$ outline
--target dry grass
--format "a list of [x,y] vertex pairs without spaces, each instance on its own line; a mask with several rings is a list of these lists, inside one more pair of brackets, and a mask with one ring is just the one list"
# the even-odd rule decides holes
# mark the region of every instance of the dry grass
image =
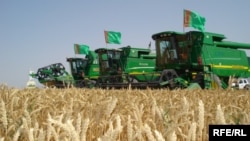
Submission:
[[250,92],[242,90],[169,90],[165,89],[153,90],[149,89],[143,90],[114,90],[92,89],[78,89],[74,88],[68,89],[24,89],[20,90],[1,85],[0,90],[0,141],[88,141],[92,140],[99,141],[137,141],[145,141],[149,140],[156,141],[204,141],[208,140],[208,124],[250,124]]

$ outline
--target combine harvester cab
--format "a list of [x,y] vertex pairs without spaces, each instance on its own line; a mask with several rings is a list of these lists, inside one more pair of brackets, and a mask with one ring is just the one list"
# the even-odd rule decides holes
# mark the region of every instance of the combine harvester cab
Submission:
[[118,49],[114,49],[102,48],[95,50],[99,57],[100,73],[100,75],[96,86],[102,88],[125,88],[129,87],[138,88],[154,87],[154,85],[159,85],[156,83],[152,83],[158,76],[159,78],[159,74],[155,72],[155,60],[156,56],[153,52],[152,54],[150,49],[138,48],[127,46],[128,47],[123,47]]
[[224,41],[225,36],[221,34],[211,33],[207,32],[191,31],[184,33],[177,32],[171,31],[167,31],[152,35],[152,37],[155,41],[156,51],[156,71],[162,71],[161,76],[167,81],[162,81],[161,85],[168,85],[173,88],[193,88],[200,87],[204,89],[219,88],[227,88],[230,76],[239,77],[250,77],[249,68],[249,59],[245,51],[239,49],[250,49],[250,44],[233,42],[229,41]]
[[99,75],[99,67],[98,58],[97,54],[93,51],[89,51],[89,54],[84,57],[86,58],[67,58],[67,61],[69,64],[72,76],[74,80],[73,85],[76,87],[82,88],[83,87],[94,87],[94,86]]

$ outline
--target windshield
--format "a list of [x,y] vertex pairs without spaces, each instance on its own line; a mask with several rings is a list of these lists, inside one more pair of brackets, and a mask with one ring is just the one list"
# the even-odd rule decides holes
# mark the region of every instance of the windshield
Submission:
[[176,36],[171,36],[163,37],[159,39],[156,40],[156,44],[157,60],[157,65],[164,66],[162,65],[177,63],[187,63],[188,59],[188,55],[189,49],[187,45],[185,36],[181,35],[174,35]]
[[85,69],[87,64],[87,60],[74,60],[76,61],[72,62],[72,72],[74,73],[78,73],[84,71],[84,69]]
[[176,48],[176,47],[175,43],[174,38],[168,38],[168,39],[160,41],[160,48],[161,56],[165,56],[169,59],[172,60],[177,59]]
[[102,54],[101,55],[101,71],[105,73],[103,74],[110,73],[114,73],[118,71],[120,69],[121,69],[120,59],[121,55],[121,51],[113,50],[108,50],[108,51]]

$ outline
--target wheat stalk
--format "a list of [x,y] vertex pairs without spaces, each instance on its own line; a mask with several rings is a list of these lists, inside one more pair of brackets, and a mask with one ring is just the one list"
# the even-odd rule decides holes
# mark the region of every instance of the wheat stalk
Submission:
[[37,141],[45,141],[45,135],[43,129],[40,129],[39,132],[38,136]]
[[28,134],[29,141],[34,141],[34,138],[33,134],[34,130],[33,128],[30,128]]
[[27,107],[25,107],[24,111],[24,115],[27,122],[27,126],[30,127],[31,127],[31,118],[29,112],[27,111]]
[[72,120],[67,120],[66,123],[66,127],[67,125],[70,130],[69,134],[70,133],[72,137],[72,140],[76,141],[80,141],[79,137],[79,133],[78,135],[72,123],[74,121]]
[[[227,107],[228,123],[239,123],[246,124],[250,122],[250,107],[249,100],[250,96],[248,91],[225,90],[195,90],[195,91],[159,89],[155,90],[151,89],[144,90],[134,89],[129,90],[125,89],[116,90],[112,89],[107,90],[103,89],[54,89],[56,88],[40,89],[18,90],[0,86],[0,126],[2,127],[0,131],[0,138],[7,141],[11,140],[16,141],[20,140],[51,141],[70,141],[78,139],[82,141],[91,140],[116,140],[130,140],[149,140],[150,136],[156,140],[164,140],[164,136],[168,140],[176,140],[180,141],[189,140],[206,140],[208,136],[206,127],[211,123],[225,123],[225,112],[223,107]],[[123,126],[127,128],[123,132]],[[51,118],[50,114],[54,116],[51,116],[56,118]],[[112,107],[112,102],[115,103]],[[6,114],[6,119],[3,118]]]
[[196,137],[196,126],[197,126],[196,122],[192,122],[192,123],[188,132],[187,139],[187,141],[195,141]]
[[151,112],[153,119],[154,122],[155,120],[156,110],[157,106],[156,101],[154,97],[152,97],[152,105]]
[[140,141],[143,140],[142,131],[141,127],[142,126],[138,127],[135,125],[134,124],[135,131],[136,131],[134,136],[133,139],[134,141],[136,139]]
[[170,134],[168,136],[168,141],[177,141],[177,137],[175,133],[175,131],[174,131],[170,132]]
[[112,103],[108,104],[107,109],[105,115],[107,115],[107,117],[111,117],[110,116],[116,106],[118,100],[119,99],[115,98],[110,102]]
[[191,131],[192,135],[191,133],[192,137],[191,135],[191,141],[196,141],[196,133],[197,123],[195,122],[194,121],[191,125]]
[[34,140],[37,140],[37,136],[39,132],[39,124],[36,120],[34,127]]
[[17,131],[14,135],[13,137],[13,141],[18,141],[18,139],[21,133],[22,127],[23,126],[19,127]]
[[77,134],[80,134],[81,130],[81,118],[82,118],[80,113],[78,113],[76,123],[76,130]]
[[160,109],[162,108],[157,106],[156,109],[156,113],[158,117],[160,120],[161,121],[163,121],[163,116],[164,118],[163,112],[164,114],[163,109]]
[[131,122],[131,117],[132,116],[128,115],[127,126],[127,135],[128,141],[132,141],[133,137],[132,134],[133,136],[133,131],[132,126],[133,126]]
[[14,111],[14,105],[17,105],[19,100],[20,100],[19,97],[15,96],[14,96],[11,101],[10,110],[10,111]]
[[185,96],[183,98],[183,110],[184,112],[188,112],[189,108],[189,104]]
[[3,125],[5,133],[6,134],[7,134],[8,122],[7,118],[7,114],[6,110],[5,103],[2,99],[1,101],[1,106],[0,111],[2,118],[1,116],[1,121]]
[[113,125],[112,121],[109,121],[109,128],[108,129],[102,137],[98,137],[98,140],[102,141],[102,140],[106,141],[105,140],[113,141],[111,139],[112,133],[114,129],[113,130]]
[[52,132],[51,129],[52,131],[51,127],[51,123],[52,124],[50,120],[51,118],[50,114],[48,112],[47,126],[47,141],[50,141],[51,136]]
[[26,118],[22,118],[22,122],[23,122],[22,126],[24,131],[28,133],[29,136],[29,129]]
[[202,100],[199,100],[198,111],[199,111],[198,116],[198,124],[199,132],[198,136],[201,138],[202,138],[202,134],[204,126],[204,105]]
[[89,123],[90,121],[88,117],[86,120],[85,118],[83,125],[82,126],[81,139],[80,137],[81,141],[86,141],[86,136],[87,130],[89,126]]
[[52,138],[56,141],[59,141],[59,137],[54,127],[50,124],[48,124],[52,137],[50,138]]

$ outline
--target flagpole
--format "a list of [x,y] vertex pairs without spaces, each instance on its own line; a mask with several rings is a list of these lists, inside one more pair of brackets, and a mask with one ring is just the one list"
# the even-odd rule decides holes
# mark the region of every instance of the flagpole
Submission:
[[106,38],[107,34],[106,36],[106,30],[104,30],[104,34],[106,46],[106,50],[107,48],[107,38],[106,40],[107,36]]
[[76,48],[75,46],[76,46],[74,43],[74,58],[76,58],[76,50],[75,52]]
[[183,9],[183,24],[182,22],[183,26],[183,34],[185,31],[185,24],[184,26],[185,18],[185,9]]

